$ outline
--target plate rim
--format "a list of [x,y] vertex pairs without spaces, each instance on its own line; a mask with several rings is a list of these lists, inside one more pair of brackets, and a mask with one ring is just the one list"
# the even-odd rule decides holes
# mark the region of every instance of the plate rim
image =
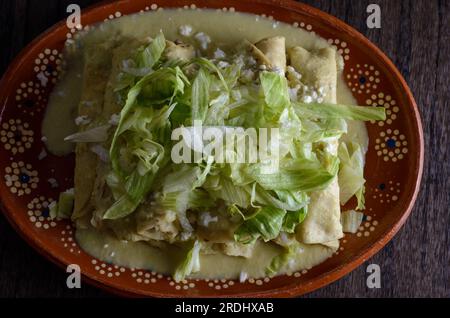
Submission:
[[[205,298],[214,297],[290,297],[299,296],[316,290],[334,282],[348,274],[381,250],[398,232],[410,215],[417,199],[423,174],[424,158],[424,143],[423,128],[420,113],[412,92],[403,76],[388,56],[379,48],[361,33],[343,21],[321,10],[305,4],[289,0],[252,0],[248,2],[271,6],[276,10],[280,8],[309,16],[312,19],[317,20],[333,29],[343,32],[370,49],[374,55],[387,69],[403,94],[413,112],[414,124],[413,133],[419,142],[418,151],[415,155],[417,164],[414,168],[413,174],[415,182],[404,191],[408,194],[405,200],[407,206],[403,210],[399,219],[389,228],[382,232],[374,243],[363,248],[351,257],[349,261],[338,266],[313,278],[305,284],[289,285],[263,291],[246,291],[234,294],[220,295],[200,295]],[[2,102],[0,106],[0,121],[8,101],[5,97],[5,92],[10,90],[11,84],[8,80],[24,62],[26,57],[34,46],[60,30],[60,28],[66,26],[64,18],[50,27],[36,37],[19,52],[9,64],[0,81],[0,97]],[[42,242],[33,240],[33,236],[12,218],[13,207],[11,198],[3,195],[0,198],[0,208],[3,214],[16,232],[35,250],[63,270],[67,265],[61,258],[47,250]],[[82,277],[85,282],[117,295],[132,297],[193,297],[189,295],[182,295],[149,291],[139,294],[138,289],[125,287],[119,288],[98,280],[90,274],[82,273]],[[106,0],[83,9],[82,16],[92,15],[112,5],[125,4],[130,0]],[[208,6],[209,2],[200,0],[191,0],[182,2],[195,3],[201,6]],[[160,6],[173,2],[177,3],[181,1],[167,1]],[[227,6],[227,0],[220,2]]]

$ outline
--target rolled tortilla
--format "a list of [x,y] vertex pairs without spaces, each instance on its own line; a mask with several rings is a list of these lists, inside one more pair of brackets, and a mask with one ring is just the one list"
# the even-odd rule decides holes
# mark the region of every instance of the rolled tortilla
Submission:
[[[84,54],[84,66],[82,90],[81,102],[78,109],[78,116],[87,116],[92,122],[99,117],[102,111],[104,99],[104,94],[111,67],[111,56],[110,51],[114,45],[114,41],[110,41],[98,45],[86,47]],[[75,163],[74,184],[75,194],[74,211],[72,215],[72,219],[76,220],[92,210],[90,199],[92,194],[96,177],[97,156],[91,151],[89,143],[77,143],[75,151],[76,155]],[[80,126],[80,132],[92,128],[88,125]]]
[[[325,189],[311,193],[311,199],[307,216],[303,223],[297,228],[296,235],[298,240],[304,243],[311,244],[319,244],[329,245],[329,242],[335,241],[343,236],[342,227],[340,221],[340,212],[339,189],[337,178]],[[310,52],[301,47],[295,47],[289,50],[289,56],[291,64],[302,76],[302,81],[306,84],[312,86],[316,89],[323,88],[324,98],[324,102],[332,103],[336,103],[337,68],[336,63],[336,53],[334,49],[326,48]],[[335,141],[335,147],[330,147],[337,153],[337,141]]]
[[286,69],[286,53],[285,38],[281,36],[269,37],[271,38],[264,39],[256,43],[253,48],[253,53],[260,63],[265,65],[273,69],[277,69],[284,73]]
[[332,103],[336,103],[337,74],[336,51],[331,48],[325,48],[314,51],[309,51],[301,47],[293,47],[288,52],[291,65],[293,67],[302,75],[302,81],[307,85],[313,86],[316,89],[322,89],[324,94],[324,102]]
[[339,189],[337,178],[325,189],[311,193],[310,198],[310,203],[307,216],[297,229],[296,236],[299,241],[309,244],[316,244],[320,243],[326,245],[328,242],[336,240],[343,236],[342,227],[340,221],[340,212]]
[[119,113],[123,106],[123,101],[120,101],[117,97],[117,93],[115,90],[118,84],[120,78],[119,75],[123,70],[123,65],[124,61],[131,58],[138,48],[148,42],[148,40],[124,39],[122,44],[112,50],[111,69],[109,76],[107,80],[106,88],[104,92],[104,102],[101,117],[107,122],[113,114]]
[[[110,47],[107,57],[103,56],[108,62],[108,72],[103,72],[98,80],[103,82],[103,92],[99,86],[98,94],[102,93],[103,104],[96,106],[98,111],[92,118],[98,122],[107,123],[109,122],[113,114],[118,114],[123,106],[123,102],[118,97],[118,93],[114,90],[117,86],[117,82],[120,78],[120,73],[123,72],[123,61],[129,59],[140,46],[148,43],[148,39],[140,40],[120,37],[121,44],[115,47]],[[103,222],[103,215],[112,204],[112,194],[105,182],[108,171],[104,162],[98,159],[98,156],[88,148],[92,145],[87,144],[88,147],[81,157],[90,159],[80,162],[80,170],[75,172],[76,179],[82,179],[86,184],[84,189],[78,191],[81,193],[86,193],[85,197],[88,197],[87,191],[90,191],[89,204],[84,208],[85,212],[93,212],[84,216],[90,223],[100,227]],[[110,146],[110,139],[102,144],[105,150],[108,150]],[[85,170],[91,171],[89,178],[85,178]],[[83,92],[91,92],[91,89],[86,87]],[[76,197],[76,203],[78,198]]]
[[192,45],[181,43],[177,44],[171,41],[166,41],[166,48],[164,53],[168,60],[188,60],[192,59],[195,55],[195,51]]

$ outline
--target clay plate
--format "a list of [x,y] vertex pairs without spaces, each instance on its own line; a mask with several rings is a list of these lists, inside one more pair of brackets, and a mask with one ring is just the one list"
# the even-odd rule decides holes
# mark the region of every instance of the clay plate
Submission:
[[[207,297],[222,296],[278,297],[301,295],[333,282],[354,269],[382,248],[395,234],[407,219],[416,198],[421,178],[423,161],[423,134],[418,110],[410,90],[398,70],[382,52],[361,34],[338,19],[305,5],[289,1],[254,0],[206,1],[181,0],[165,1],[154,0],[150,5],[147,0],[123,1],[104,3],[84,10],[81,19],[84,28],[90,24],[142,11],[156,10],[162,7],[180,7],[190,9],[209,7],[225,11],[239,11],[268,16],[318,34],[337,47],[345,59],[344,78],[360,105],[385,105],[388,114],[385,122],[367,123],[370,141],[366,167],[366,203],[365,220],[357,233],[343,237],[340,249],[325,262],[309,270],[270,279],[250,280],[244,283],[226,280],[196,280],[177,283],[170,278],[145,270],[125,268],[107,264],[82,252],[74,239],[74,229],[69,221],[54,221],[49,218],[47,205],[63,190],[72,187],[74,158],[49,155],[39,161],[39,155],[44,148],[41,138],[41,123],[48,98],[60,70],[61,54],[66,39],[75,36],[76,30],[69,30],[63,21],[52,27],[26,47],[12,63],[0,82],[0,192],[4,215],[27,242],[47,258],[64,268],[69,264],[78,264],[86,281],[112,292],[126,296]],[[37,76],[41,71],[50,79],[45,88]]]

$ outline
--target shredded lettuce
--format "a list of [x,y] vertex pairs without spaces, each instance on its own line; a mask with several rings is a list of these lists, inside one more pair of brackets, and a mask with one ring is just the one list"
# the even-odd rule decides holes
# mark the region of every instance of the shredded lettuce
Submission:
[[200,271],[200,251],[201,245],[200,241],[197,240],[189,246],[188,251],[186,255],[180,265],[176,269],[173,277],[176,282],[180,282],[187,276],[194,272]]
[[130,197],[126,194],[124,194],[115,202],[113,204],[105,213],[103,216],[104,219],[116,219],[124,217],[128,215],[134,211],[136,209],[140,202],[136,202],[132,201]]
[[295,260],[296,257],[303,252],[303,250],[299,243],[294,240],[289,240],[288,245],[284,247],[284,250],[278,255],[273,258],[270,264],[266,269],[266,274],[270,276],[274,276],[284,267],[288,265],[291,260]]
[[190,191],[183,190],[185,191],[172,192],[164,194],[163,198],[161,203],[162,207],[168,210],[176,212],[179,221],[182,228],[185,233],[192,233],[193,229],[187,217],[186,212],[190,205]]
[[189,189],[193,189],[193,185],[196,180],[200,177],[201,171],[200,167],[196,166],[180,166],[179,168],[166,176],[163,183],[163,192],[166,193],[182,191]]
[[[175,97],[184,93],[185,85],[189,82],[179,67],[173,68],[161,68],[141,79],[128,93],[126,102],[120,114],[120,119],[111,144],[110,153],[111,162],[113,170],[125,183],[125,194],[105,212],[104,218],[114,219],[123,217],[133,212],[150,190],[156,174],[161,167],[165,164],[167,155],[163,145],[152,139],[156,138],[165,143],[169,140],[170,126],[169,117],[176,105],[174,101]],[[120,148],[124,142],[126,152],[131,155],[126,165],[122,165]],[[146,108],[150,105],[166,104],[162,109]]]
[[61,219],[70,219],[73,212],[74,202],[74,190],[73,188],[60,193],[59,197],[57,202],[53,201],[53,202],[49,204],[48,209],[49,207],[49,214],[52,219],[56,218]]
[[329,161],[326,165],[322,165],[317,161],[317,162],[305,160],[294,162],[290,167],[280,168],[278,172],[269,174],[262,173],[259,164],[257,164],[250,166],[246,170],[247,173],[266,190],[281,190],[312,191],[323,189],[336,177],[339,166],[339,162],[338,157],[330,156]]
[[139,53],[137,58],[138,66],[144,68],[153,68],[155,64],[159,61],[164,51],[166,45],[166,41],[164,36],[161,31],[151,42],[149,45],[142,49]]
[[255,182],[252,191],[252,206],[266,205],[270,205],[275,207],[289,211],[297,211],[301,209],[306,206],[309,202],[309,196],[304,192],[300,191],[294,192],[295,191],[277,190],[273,191],[264,189]]
[[237,186],[230,180],[226,176],[221,176],[218,184],[218,188],[215,190],[209,190],[211,196],[217,199],[221,199],[229,205],[235,205],[244,209],[249,207],[250,203],[250,194],[247,188],[241,186]]
[[277,73],[273,72],[267,72],[265,71],[260,73],[260,79],[265,101],[268,107],[278,111],[282,110],[290,105],[290,99],[288,91],[288,86],[287,79],[283,76]]
[[337,104],[321,103],[294,103],[294,109],[300,117],[323,119],[336,118],[365,121],[374,120],[386,120],[385,107],[378,107],[358,106]]
[[341,213],[341,222],[343,230],[343,232],[350,233],[356,233],[362,222],[364,217],[363,213],[354,211],[355,210],[348,210],[350,211],[345,211]]
[[364,154],[360,145],[356,143],[352,142],[347,143],[341,142],[338,149],[338,153],[340,161],[340,167],[338,176],[338,180],[340,191],[340,199],[341,205],[346,204],[352,196],[356,195],[358,203],[357,207],[358,211],[364,209],[364,186],[365,182],[364,175]]
[[211,81],[209,77],[209,73],[208,73],[201,67],[192,85],[192,123],[195,120],[201,120],[202,122],[205,120],[209,104],[209,88]]
[[294,233],[297,225],[303,222],[306,217],[308,208],[306,206],[296,211],[291,211],[287,212],[286,216],[283,222],[282,230],[288,233]]
[[249,219],[245,220],[235,232],[234,235],[236,241],[242,243],[248,244],[253,242],[260,237],[266,242],[275,239],[279,234],[282,228],[284,216],[286,215],[286,211],[284,210],[268,206],[259,209],[257,213]]
[[65,141],[67,141],[79,143],[83,142],[90,143],[100,143],[106,141],[108,138],[108,130],[110,127],[110,125],[103,125],[96,127],[80,132],[75,133],[64,138]]
[[192,62],[197,64],[205,68],[211,72],[217,74],[224,89],[229,93],[230,89],[227,83],[221,70],[211,61],[205,58],[201,57],[193,60]]
[[[151,211],[155,208],[176,213],[175,225],[179,231],[176,241],[187,245],[186,254],[174,274],[175,281],[180,281],[199,269],[199,255],[201,242],[195,231],[196,214],[216,209],[235,223],[234,240],[239,243],[251,244],[258,240],[279,242],[285,235],[295,238],[295,231],[307,216],[311,192],[324,189],[338,176],[341,204],[345,204],[351,197],[356,196],[358,203],[357,209],[364,209],[364,150],[355,142],[344,143],[341,138],[348,131],[347,120],[384,120],[386,116],[384,107],[365,107],[348,105],[315,103],[307,104],[291,101],[287,78],[282,74],[245,68],[246,51],[221,59],[221,65],[217,60],[197,57],[185,61],[165,59],[166,41],[161,31],[150,43],[137,49],[123,61],[121,70],[112,88],[123,105],[116,124],[108,125],[99,122],[97,128],[91,123],[88,130],[68,136],[66,140],[74,142],[95,142],[109,148],[109,161],[105,163],[106,195],[110,206],[102,207],[103,218],[115,220],[129,216],[143,204]],[[196,158],[194,163],[173,163],[170,156],[173,143],[171,136],[173,129],[182,127],[192,133],[198,120],[203,126],[216,128],[226,137],[229,128],[256,128],[258,139],[262,134],[257,128],[278,128],[278,169],[267,169],[270,159],[259,157],[257,162],[222,163],[215,152],[240,158],[240,151],[213,147],[215,140],[197,136],[186,146],[197,154],[208,147],[215,153],[206,157]],[[288,244],[282,245],[285,251],[273,259],[266,271],[271,275],[276,273],[299,253],[300,244],[292,238]],[[70,217],[73,201],[68,194],[61,194],[59,202],[51,205],[51,214],[60,217]],[[343,227],[353,231],[361,214],[343,212]]]

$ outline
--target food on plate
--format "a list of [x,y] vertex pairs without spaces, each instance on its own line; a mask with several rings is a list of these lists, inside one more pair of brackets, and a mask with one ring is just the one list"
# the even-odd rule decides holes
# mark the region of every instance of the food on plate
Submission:
[[[178,281],[188,278],[239,278],[273,276],[309,268],[324,261],[337,250],[344,231],[353,232],[361,223],[364,206],[364,161],[369,139],[363,121],[385,119],[384,107],[358,107],[342,79],[343,59],[332,46],[316,35],[297,28],[247,14],[217,12],[206,10],[188,12],[165,10],[126,17],[100,24],[67,45],[65,74],[52,93],[43,126],[48,149],[58,155],[75,152],[74,188],[62,192],[58,201],[50,206],[51,216],[58,218],[69,218],[75,223],[77,241],[86,252],[98,258],[118,265],[148,269],[171,275]],[[353,197],[357,198],[354,210],[343,212],[342,207]],[[239,148],[239,142],[249,147]]]

